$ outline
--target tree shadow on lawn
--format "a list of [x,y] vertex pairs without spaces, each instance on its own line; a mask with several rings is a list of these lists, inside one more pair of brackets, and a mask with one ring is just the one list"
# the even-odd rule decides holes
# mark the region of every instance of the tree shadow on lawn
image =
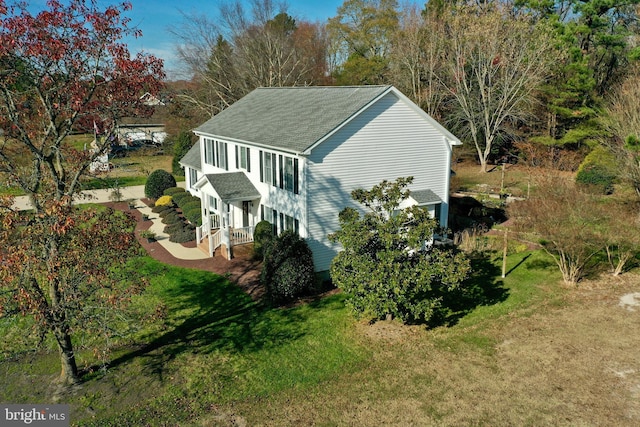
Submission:
[[[509,295],[508,289],[504,287],[504,281],[496,279],[501,276],[501,269],[484,254],[470,259],[471,265],[471,272],[470,277],[466,279],[461,287],[454,292],[444,293],[442,304],[444,312],[438,320],[437,326],[452,326],[458,323],[458,321],[479,306],[489,306],[505,301]],[[524,262],[525,258],[518,265]]]
[[180,274],[181,269],[167,268],[166,280],[180,283],[162,292],[162,300],[167,301],[168,311],[166,322],[167,332],[149,337],[150,341],[142,346],[111,361],[108,367],[115,367],[142,357],[147,359],[143,365],[162,380],[163,375],[168,363],[182,353],[208,353],[219,351],[232,353],[253,352],[267,347],[276,346],[301,338],[305,333],[303,328],[305,315],[299,310],[272,310],[260,303],[254,301],[236,285],[224,278],[207,272],[191,271],[187,274]]

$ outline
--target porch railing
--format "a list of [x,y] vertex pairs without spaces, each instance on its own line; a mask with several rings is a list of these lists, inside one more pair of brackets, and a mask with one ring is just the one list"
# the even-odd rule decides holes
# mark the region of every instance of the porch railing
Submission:
[[198,244],[202,242],[208,235],[208,231],[209,227],[207,223],[203,223],[200,227],[196,227],[196,240]]
[[213,256],[213,252],[221,245],[222,235],[222,230],[218,230],[218,231],[214,233],[211,235],[210,244],[210,255]]
[[230,230],[231,234],[231,241],[232,245],[236,245],[248,243],[253,242],[254,225],[249,227],[237,228],[233,228]]

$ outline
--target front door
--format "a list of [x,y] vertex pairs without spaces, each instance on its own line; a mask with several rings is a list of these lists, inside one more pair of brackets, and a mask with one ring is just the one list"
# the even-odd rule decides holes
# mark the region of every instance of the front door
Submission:
[[242,204],[243,215],[242,219],[243,223],[243,227],[249,227],[249,207],[250,209],[249,201],[243,201]]

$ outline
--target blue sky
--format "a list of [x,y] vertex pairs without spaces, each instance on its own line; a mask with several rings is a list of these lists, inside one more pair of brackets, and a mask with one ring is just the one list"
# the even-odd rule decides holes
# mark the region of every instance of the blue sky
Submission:
[[[214,19],[218,14],[220,0],[187,0],[177,1],[155,0],[130,0],[134,8],[125,15],[131,18],[131,25],[136,26],[142,30],[143,36],[137,39],[130,39],[126,40],[132,54],[141,50],[155,55],[165,60],[165,67],[170,77],[179,77],[175,74],[176,66],[174,59],[176,40],[168,30],[169,26],[178,26],[183,20],[181,11],[187,14],[202,14]],[[342,5],[343,0],[315,0],[311,1],[297,0],[288,0],[288,12],[297,19],[323,22],[336,15],[337,8]],[[115,0],[98,2],[105,5],[116,3]]]
[[[153,54],[165,60],[165,68],[169,78],[177,78],[181,77],[177,72],[179,68],[175,58],[175,54],[177,41],[168,29],[172,26],[177,27],[183,22],[182,12],[188,15],[195,13],[204,15],[215,20],[221,3],[235,0],[129,0],[134,8],[125,14],[131,19],[130,26],[134,26],[142,30],[143,36],[139,38],[131,38],[124,40],[128,45],[132,54],[141,51]],[[343,4],[344,0],[285,0],[290,15],[299,20],[318,21],[323,22],[337,14],[337,9]],[[27,2],[32,13],[45,9],[47,0],[29,0]],[[123,0],[97,0],[98,5],[103,8],[109,5],[119,3]],[[408,0],[409,2],[424,5],[425,1]],[[249,0],[242,0],[244,4],[249,4]],[[280,0],[273,0],[276,5]]]

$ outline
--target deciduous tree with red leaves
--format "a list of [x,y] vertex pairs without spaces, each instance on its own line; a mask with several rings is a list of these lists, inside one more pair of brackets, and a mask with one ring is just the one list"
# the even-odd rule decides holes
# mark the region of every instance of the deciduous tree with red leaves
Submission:
[[[59,200],[64,196],[71,196],[79,190],[81,176],[86,173],[91,161],[107,148],[119,119],[126,116],[143,115],[153,112],[139,99],[144,92],[157,93],[164,77],[162,60],[142,53],[132,58],[126,45],[120,41],[128,35],[140,36],[139,31],[128,27],[128,19],[121,14],[133,7],[127,2],[101,10],[95,0],[48,1],[46,10],[33,15],[22,1],[10,4],[0,0],[0,127],[4,132],[4,140],[0,148],[0,171],[10,177],[10,185],[16,185],[33,198],[34,206],[39,210],[43,201],[52,196]],[[73,131],[93,131],[95,125],[101,135],[98,150],[93,153],[76,150],[66,144],[65,139]]]
[[[18,314],[31,315],[42,334],[51,333],[58,344],[62,363],[62,383],[72,383],[78,381],[78,370],[72,340],[75,331],[88,331],[110,316],[96,316],[97,311],[107,313],[127,300],[128,293],[118,276],[126,258],[136,248],[131,219],[108,211],[91,208],[79,209],[71,204],[81,187],[81,179],[88,171],[91,161],[108,148],[120,117],[152,113],[139,99],[144,92],[157,93],[164,77],[161,60],[146,54],[131,56],[122,38],[129,35],[140,36],[139,32],[128,26],[128,19],[122,14],[132,7],[128,1],[101,9],[95,0],[48,1],[46,9],[34,15],[26,2],[8,2],[0,0],[0,168],[0,177],[5,185],[19,188],[31,197],[35,212],[13,212],[8,197],[0,201],[0,317]],[[67,143],[67,136],[76,131],[92,131],[95,127],[100,133],[97,150],[92,152],[75,149]]]

